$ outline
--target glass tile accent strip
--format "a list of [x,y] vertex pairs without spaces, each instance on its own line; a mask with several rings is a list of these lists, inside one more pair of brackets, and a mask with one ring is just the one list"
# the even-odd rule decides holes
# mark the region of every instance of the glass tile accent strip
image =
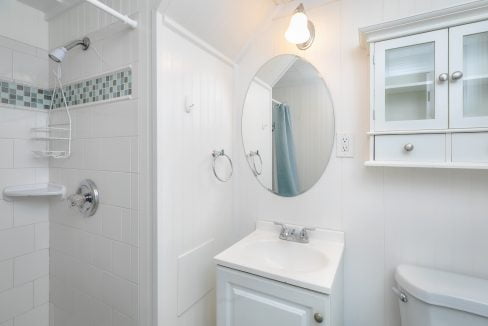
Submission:
[[[132,72],[130,68],[126,68],[117,71],[92,78],[65,85],[64,88],[65,95],[69,106],[91,103],[126,96],[132,95]],[[53,90],[38,88],[23,84],[0,80],[0,104],[10,105],[30,108],[49,109],[51,103]],[[54,105],[58,109],[62,104],[61,94],[57,93],[54,97]]]

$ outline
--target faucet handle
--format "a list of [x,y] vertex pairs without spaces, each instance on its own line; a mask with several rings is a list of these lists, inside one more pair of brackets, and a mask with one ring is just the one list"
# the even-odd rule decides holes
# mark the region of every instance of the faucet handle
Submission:
[[302,228],[299,235],[302,242],[308,242],[309,240],[309,232],[314,231],[317,229],[315,228],[306,227]]
[[275,225],[280,226],[281,226],[280,237],[281,238],[286,237],[284,238],[288,237],[289,233],[289,229],[288,228],[285,224],[277,222],[274,222]]

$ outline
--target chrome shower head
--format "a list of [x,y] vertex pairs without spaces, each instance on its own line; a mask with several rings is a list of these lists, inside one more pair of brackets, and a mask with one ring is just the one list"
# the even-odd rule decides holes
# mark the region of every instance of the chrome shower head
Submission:
[[68,51],[75,47],[79,45],[81,45],[83,50],[87,50],[89,48],[90,44],[90,39],[87,37],[85,37],[81,40],[76,40],[62,47],[54,49],[50,54],[49,52],[49,58],[53,60],[54,62],[61,63],[64,59]]

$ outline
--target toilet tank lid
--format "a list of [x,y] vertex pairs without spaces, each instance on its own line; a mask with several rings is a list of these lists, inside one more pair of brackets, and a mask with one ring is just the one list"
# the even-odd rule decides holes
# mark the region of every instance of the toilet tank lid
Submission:
[[459,310],[483,316],[488,318],[488,280],[432,269],[408,265],[401,265],[396,269],[395,278],[399,286],[405,290],[411,295],[427,303]]

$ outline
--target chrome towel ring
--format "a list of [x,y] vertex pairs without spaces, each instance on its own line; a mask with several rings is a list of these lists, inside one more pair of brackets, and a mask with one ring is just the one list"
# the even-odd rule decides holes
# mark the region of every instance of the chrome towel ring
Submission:
[[[262,174],[263,164],[262,158],[258,150],[255,151],[250,151],[249,156],[250,159],[252,163],[252,170],[255,176],[258,176]],[[258,157],[259,159],[260,170],[259,172],[256,166],[256,162],[255,157]]]
[[[225,153],[223,149],[219,151],[215,150],[212,152],[213,160],[212,168],[215,176],[218,180],[222,182],[226,182],[230,180],[233,174],[233,164],[231,158],[226,154]],[[230,167],[230,173],[228,177],[227,178],[223,178],[219,176],[216,170],[216,162],[219,157],[223,157],[227,159],[229,163]]]

